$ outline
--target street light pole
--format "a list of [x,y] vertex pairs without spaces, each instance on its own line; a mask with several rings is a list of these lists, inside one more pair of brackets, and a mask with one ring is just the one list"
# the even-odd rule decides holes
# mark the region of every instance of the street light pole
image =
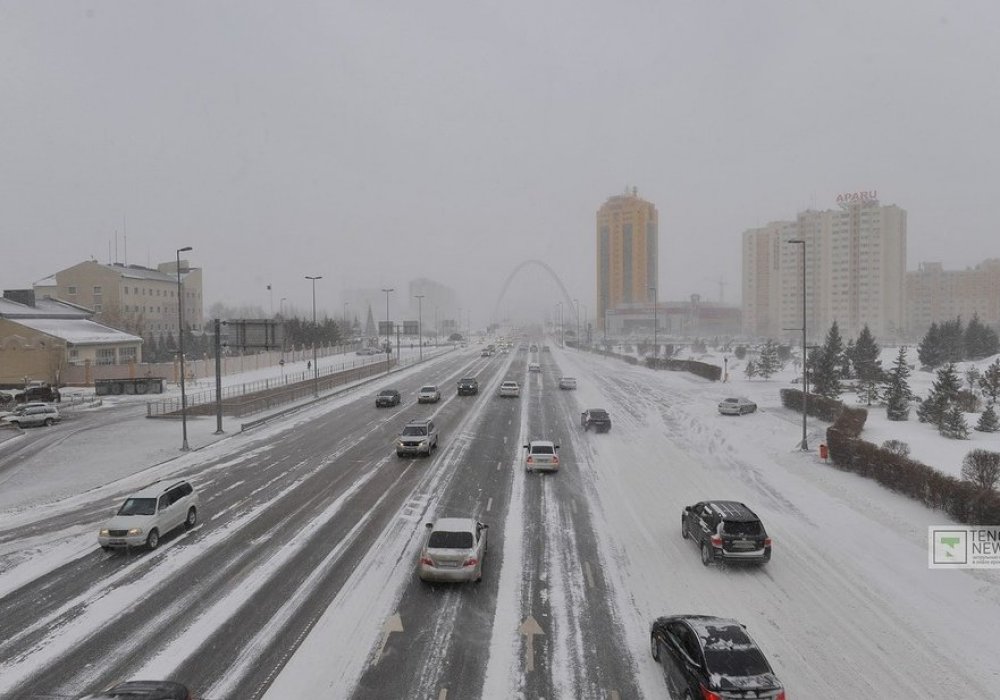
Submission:
[[439,334],[438,325],[438,313],[439,309],[437,305],[435,305],[434,326],[435,348],[438,346],[438,332]]
[[422,327],[422,300],[426,295],[421,294],[419,295],[414,295],[418,300],[418,345],[419,361],[422,361],[422,346],[423,342]]
[[316,305],[315,284],[316,280],[322,279],[322,276],[305,276],[304,278],[312,281],[312,301],[313,331],[314,335],[313,340],[313,357],[314,387],[314,397],[318,397],[318,375],[317,352],[317,341],[318,335],[317,331],[316,310]]
[[653,314],[653,352],[654,356],[653,369],[656,369],[658,357],[657,332],[657,288],[653,286],[648,287],[653,293],[653,306],[652,310]]
[[382,292],[386,293],[386,371],[389,372],[390,368],[390,355],[391,351],[390,340],[389,311],[389,294],[394,291],[394,288],[382,288]]
[[579,303],[578,299],[574,298],[573,301],[575,309],[576,323],[576,342],[579,346],[580,341],[579,332]]
[[176,268],[178,307],[179,329],[180,382],[181,391],[182,412],[182,451],[189,451],[189,446],[187,437],[186,416],[185,368],[184,363],[184,341],[183,300],[181,277],[180,253],[194,250],[190,245],[176,250]]
[[807,328],[806,317],[807,313],[806,288],[806,241],[801,239],[788,240],[788,244],[802,244],[802,322],[801,326],[802,336],[802,360],[803,368],[802,391],[802,430],[801,451],[808,451],[807,432],[808,378],[806,366],[807,338]]

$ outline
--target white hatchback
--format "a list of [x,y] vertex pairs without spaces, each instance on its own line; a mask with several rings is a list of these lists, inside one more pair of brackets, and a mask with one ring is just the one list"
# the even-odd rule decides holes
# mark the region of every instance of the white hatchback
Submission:
[[514,381],[503,381],[499,388],[499,397],[520,397],[520,389],[518,383]]

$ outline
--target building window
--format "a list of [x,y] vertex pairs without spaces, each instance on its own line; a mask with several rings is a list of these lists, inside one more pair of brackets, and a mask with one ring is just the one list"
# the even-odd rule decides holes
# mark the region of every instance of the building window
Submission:
[[119,363],[126,363],[130,361],[136,361],[137,357],[137,351],[135,347],[119,348]]
[[69,286],[67,291],[69,295],[75,295],[77,294],[77,290],[76,286]]
[[115,348],[98,348],[96,354],[96,365],[111,365],[115,364],[116,353]]
[[103,308],[101,304],[95,304],[94,308],[96,313],[101,313]]
[[79,351],[75,348],[71,348],[69,351],[69,357],[71,360],[78,359],[79,355]]
[[101,295],[102,293],[102,287],[100,286],[95,286],[94,285],[93,290],[94,295]]

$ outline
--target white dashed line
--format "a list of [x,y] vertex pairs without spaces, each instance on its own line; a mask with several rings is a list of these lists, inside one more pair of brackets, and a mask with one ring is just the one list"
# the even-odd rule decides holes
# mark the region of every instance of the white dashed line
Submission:
[[486,507],[486,511],[489,512],[491,509],[492,504],[493,500],[494,499],[490,498],[489,497],[488,502]]
[[446,688],[442,688],[438,696],[438,700],[446,700],[447,696],[447,690]]
[[591,568],[588,561],[583,563],[584,571],[587,582],[589,588],[594,588],[595,586],[594,580]]

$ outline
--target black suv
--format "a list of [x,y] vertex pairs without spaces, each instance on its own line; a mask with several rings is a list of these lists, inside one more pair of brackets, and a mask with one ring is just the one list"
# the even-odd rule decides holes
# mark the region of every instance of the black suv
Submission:
[[682,515],[681,534],[684,539],[693,539],[700,549],[702,562],[706,567],[714,561],[757,563],[766,563],[771,559],[772,543],[757,515],[743,503],[722,500],[701,502],[685,508]]
[[696,698],[748,698],[774,700],[785,700],[785,691],[763,654],[743,625],[734,620],[700,615],[679,615],[656,618],[651,627],[651,653],[653,658],[663,666],[671,697]]
[[466,395],[474,395],[478,394],[479,387],[477,378],[463,378],[458,382],[457,389],[457,393],[459,396]]
[[386,389],[381,391],[376,395],[375,404],[376,408],[396,406],[400,404],[401,400],[399,392],[393,389]]
[[61,397],[57,388],[46,385],[41,386],[32,386],[27,388],[22,392],[16,395],[14,399],[16,403],[43,402],[61,402]]
[[608,432],[611,428],[611,419],[606,409],[594,408],[588,409],[581,414],[581,424],[585,431],[589,431],[592,427],[598,432]]

